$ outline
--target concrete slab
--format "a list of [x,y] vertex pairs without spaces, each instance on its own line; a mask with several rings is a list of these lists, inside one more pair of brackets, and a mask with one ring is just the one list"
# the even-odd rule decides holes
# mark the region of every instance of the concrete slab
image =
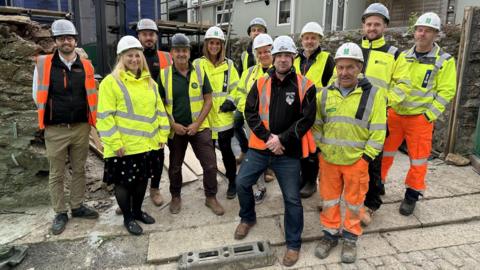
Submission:
[[480,193],[475,195],[467,195],[458,197],[426,200],[421,200],[417,205],[414,214],[424,226],[430,226],[434,225],[471,220],[476,219],[480,219],[480,208],[478,203],[480,200]]
[[184,163],[198,176],[204,175],[203,174],[203,170],[200,163],[195,154],[190,144],[188,144],[185,156],[185,161]]
[[239,222],[234,222],[194,228],[183,229],[165,232],[151,233],[149,239],[149,245],[148,249],[147,262],[152,263],[159,263],[178,259],[180,253],[187,252],[193,250],[207,249],[231,244],[247,242],[252,242],[260,240],[267,240],[276,245],[281,244],[284,240],[277,222],[274,218],[263,218],[257,220],[257,225],[252,228],[249,234],[245,239],[237,241],[233,239],[233,234]]
[[394,248],[400,252],[407,252],[419,250],[424,250],[459,245],[476,243],[480,242],[480,221],[474,221],[462,224],[454,224],[431,227],[414,229],[409,230],[383,233],[382,235]]
[[[188,168],[188,166],[184,163],[182,167],[182,170],[183,184],[189,183],[194,181],[198,180],[198,176]],[[169,165],[169,158],[165,158],[164,161],[164,167],[166,171],[168,171]],[[164,148],[164,153],[165,157],[168,157],[169,155],[169,148],[167,147]]]
[[45,226],[53,219],[54,213],[51,207],[45,206],[39,206],[39,207],[24,209],[17,209],[5,212],[6,213],[1,214],[0,225],[0,245],[6,244],[22,238],[28,235],[35,229],[42,226]]
[[399,206],[399,203],[391,203],[389,204],[383,204],[379,210],[375,212],[373,218],[373,222],[369,226],[364,228],[364,233],[382,232],[389,231],[400,230],[412,228],[416,228],[421,227],[420,221],[414,216],[405,217],[405,216],[399,214],[398,210]]
[[224,175],[226,174],[226,170],[224,165],[223,163],[221,151],[219,149],[215,148],[217,163],[217,168],[218,172],[222,173]]

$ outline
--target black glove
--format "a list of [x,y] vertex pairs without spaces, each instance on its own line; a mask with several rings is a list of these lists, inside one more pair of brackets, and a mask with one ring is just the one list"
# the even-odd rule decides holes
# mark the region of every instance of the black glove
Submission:
[[220,111],[225,113],[226,112],[232,112],[236,110],[236,107],[234,103],[230,100],[225,100],[223,104],[220,107]]

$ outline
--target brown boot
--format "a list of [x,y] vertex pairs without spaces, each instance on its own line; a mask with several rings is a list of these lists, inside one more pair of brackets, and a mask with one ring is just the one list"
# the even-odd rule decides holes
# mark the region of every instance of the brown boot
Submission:
[[299,251],[291,250],[293,249],[287,249],[287,250],[283,258],[283,265],[288,267],[292,266],[298,261],[299,257]]
[[160,206],[162,205],[164,201],[159,189],[157,188],[150,188],[150,197],[152,201],[155,206]]
[[181,210],[181,198],[179,197],[172,197],[172,199],[170,203],[169,208],[170,213],[174,214],[178,214]]
[[213,211],[216,215],[221,216],[225,213],[224,209],[220,204],[216,198],[217,197],[211,196],[213,197],[207,197],[205,201],[205,205]]
[[249,231],[256,223],[249,224],[247,223],[241,222],[237,227],[234,233],[234,239],[239,240],[240,240],[246,237],[247,236]]
[[270,182],[274,180],[275,178],[274,173],[271,169],[267,169],[264,174],[265,183],[266,182]]

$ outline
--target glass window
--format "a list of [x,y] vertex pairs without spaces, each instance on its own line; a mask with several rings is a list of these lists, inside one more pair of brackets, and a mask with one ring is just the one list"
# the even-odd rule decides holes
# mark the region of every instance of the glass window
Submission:
[[290,15],[291,1],[289,0],[279,0],[278,5],[277,24],[289,24],[290,22]]
[[[232,3],[228,3],[225,5],[225,9],[223,8],[223,4],[219,5],[216,6],[216,24],[219,25],[227,25],[230,20],[232,5]],[[223,21],[222,18],[222,14],[223,16]]]

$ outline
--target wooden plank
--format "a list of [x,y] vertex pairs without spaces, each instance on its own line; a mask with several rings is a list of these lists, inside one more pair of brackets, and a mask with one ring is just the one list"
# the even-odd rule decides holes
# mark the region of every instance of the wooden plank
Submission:
[[193,150],[190,144],[188,144],[185,157],[184,162],[197,176],[199,176],[203,175],[203,171],[202,167]]
[[[194,181],[198,180],[198,176],[192,171],[190,170],[188,166],[184,163],[182,167],[182,170],[183,184],[189,183]],[[164,149],[165,157],[164,166],[167,171],[168,171],[169,165],[169,150],[167,146]]]

